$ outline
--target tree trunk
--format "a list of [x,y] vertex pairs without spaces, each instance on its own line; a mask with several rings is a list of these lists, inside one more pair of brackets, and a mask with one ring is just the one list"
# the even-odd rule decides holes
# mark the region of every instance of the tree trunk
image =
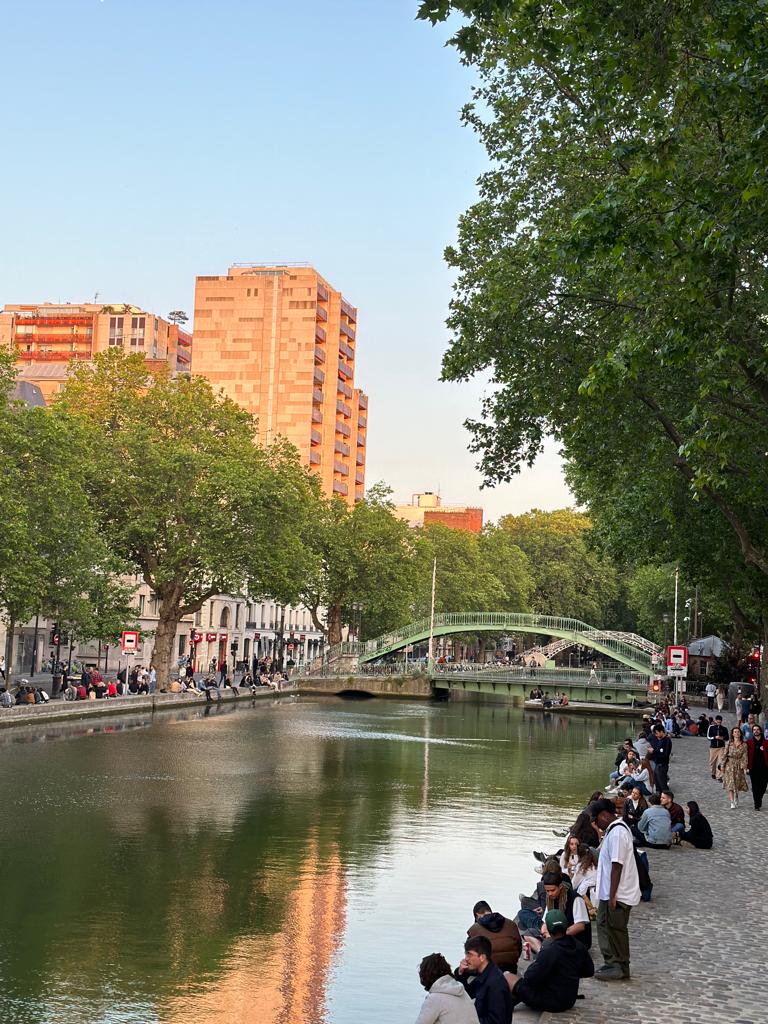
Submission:
[[166,689],[171,677],[171,670],[174,658],[174,643],[178,625],[181,619],[181,611],[178,603],[161,601],[159,607],[159,619],[155,637],[152,659],[153,664],[157,674],[157,683],[158,689]]
[[10,616],[7,626],[5,649],[5,686],[10,691],[13,675],[13,643],[16,623],[14,618]]
[[328,642],[329,646],[337,644],[342,641],[342,607],[340,603],[334,603],[328,607],[327,616]]

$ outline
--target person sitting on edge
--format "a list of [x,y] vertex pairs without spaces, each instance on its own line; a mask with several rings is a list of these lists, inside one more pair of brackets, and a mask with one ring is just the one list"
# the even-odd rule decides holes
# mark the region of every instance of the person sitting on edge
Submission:
[[622,819],[634,830],[648,806],[648,802],[638,786],[632,787],[624,805],[622,811]]
[[627,755],[631,752],[637,755],[637,751],[633,747],[632,742],[630,738],[626,738],[618,749],[617,755],[615,759],[615,771],[611,772],[609,776],[610,780],[614,782],[622,775],[620,767],[627,759]]
[[[546,911],[558,910],[565,914],[567,934],[589,949],[592,943],[592,929],[585,902],[568,883],[568,879],[559,871],[545,872],[542,878],[546,899]],[[533,951],[538,952],[542,944],[536,936],[525,936]]]
[[681,834],[681,845],[701,849],[711,849],[713,845],[713,835],[710,824],[701,812],[697,801],[689,801],[686,805],[689,817],[689,829]]
[[649,806],[641,817],[636,830],[633,830],[636,845],[662,849],[669,849],[672,842],[671,819],[669,812],[666,808],[661,806],[661,800],[658,794],[652,794],[649,798]]
[[660,804],[669,812],[671,821],[671,830],[673,835],[685,832],[685,814],[682,807],[678,804],[674,802],[674,794],[670,789],[665,789],[660,796]]
[[454,974],[474,1001],[474,1007],[480,1024],[511,1024],[513,1006],[511,993],[504,975],[491,959],[492,949],[490,941],[484,936],[479,935],[467,939],[464,944],[465,955]]
[[558,1013],[571,1009],[578,998],[579,979],[594,976],[594,964],[586,947],[574,937],[567,934],[568,926],[566,915],[562,911],[554,909],[547,912],[544,919],[543,928],[544,941],[536,959],[528,968],[524,976],[509,974],[505,976],[512,994],[513,1006],[522,1002],[533,1010]]
[[476,1011],[471,999],[462,984],[453,977],[450,966],[441,954],[433,953],[423,958],[419,967],[419,981],[428,993],[415,1024],[477,1024],[478,1019]]
[[490,905],[485,901],[480,901],[475,904],[473,911],[475,922],[468,930],[467,937],[484,936],[490,941],[492,949],[491,959],[501,970],[516,973],[518,961],[522,950],[522,941],[517,925],[511,920],[506,918],[501,914],[492,912]]

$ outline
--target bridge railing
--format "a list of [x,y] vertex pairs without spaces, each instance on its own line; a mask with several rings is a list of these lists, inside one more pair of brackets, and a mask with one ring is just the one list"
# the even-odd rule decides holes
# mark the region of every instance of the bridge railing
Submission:
[[596,687],[603,686],[618,686],[646,691],[648,685],[647,680],[638,673],[625,671],[598,669],[595,677],[590,670],[574,668],[537,668],[533,670],[524,666],[467,666],[437,665],[432,674],[433,678],[442,679],[454,677],[481,681],[504,682],[523,682],[533,688],[540,685],[555,690],[559,684],[583,685]]

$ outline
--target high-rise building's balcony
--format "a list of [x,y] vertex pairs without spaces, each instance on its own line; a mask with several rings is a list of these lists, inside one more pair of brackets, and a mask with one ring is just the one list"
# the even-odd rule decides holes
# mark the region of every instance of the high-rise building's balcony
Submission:
[[357,447],[364,447],[366,444],[366,437],[358,432],[357,437]]
[[355,330],[350,327],[342,320],[340,323],[340,329],[341,333],[348,337],[350,340],[354,341],[356,336]]
[[358,469],[355,474],[355,479],[357,484],[363,484],[365,476],[364,471]]
[[324,350],[316,346],[314,354],[315,362],[321,364],[326,361],[326,356]]
[[337,377],[337,388],[338,392],[351,399],[353,396],[353,389],[348,385],[341,379]]
[[350,380],[353,378],[353,369],[348,365],[339,359],[338,367],[339,373],[346,377]]
[[317,423],[322,423],[323,419],[322,412],[318,409],[313,407],[312,412],[312,422]]
[[357,309],[349,303],[349,302],[342,298],[341,303],[341,312],[348,317],[349,320],[356,322],[357,316]]
[[312,429],[310,435],[311,445],[320,445],[322,441],[322,435],[319,430]]
[[321,461],[321,456],[319,452],[315,451],[310,451],[309,456],[309,461],[311,465],[319,465]]
[[334,446],[335,452],[345,456],[349,456],[351,450],[349,445],[342,441],[336,439]]
[[316,339],[321,342],[325,342],[327,337],[326,331],[320,324],[316,324],[316,328],[315,333]]
[[343,481],[334,479],[333,484],[333,492],[340,495],[345,496],[348,494],[348,488],[347,484]]
[[321,306],[317,304],[316,309],[316,319],[323,322],[327,321],[328,317],[327,311]]
[[340,400],[337,400],[336,405],[336,411],[341,414],[347,418],[350,418],[352,413],[351,407],[347,404]]
[[322,405],[323,401],[323,391],[319,388],[314,388],[313,390],[312,397],[313,403]]
[[339,349],[340,353],[344,355],[348,360],[353,361],[355,356],[354,350],[348,345],[344,341],[340,340],[339,343]]
[[368,409],[368,397],[364,393],[360,392],[358,398],[358,404],[360,409]]
[[356,457],[356,465],[364,465],[365,461],[365,454],[362,452],[357,452]]
[[338,433],[345,437],[349,438],[351,435],[351,428],[341,421],[337,420],[335,425],[336,433]]
[[341,462],[335,461],[334,464],[334,472],[338,473],[343,476],[349,476],[349,467]]
[[322,300],[327,302],[329,298],[329,292],[326,286],[322,282],[318,280],[317,285],[317,289],[318,299]]
[[367,417],[363,415],[359,415],[358,422],[358,427],[365,428],[367,425]]
[[321,369],[319,367],[315,367],[313,377],[315,384],[323,384],[325,379],[325,372]]

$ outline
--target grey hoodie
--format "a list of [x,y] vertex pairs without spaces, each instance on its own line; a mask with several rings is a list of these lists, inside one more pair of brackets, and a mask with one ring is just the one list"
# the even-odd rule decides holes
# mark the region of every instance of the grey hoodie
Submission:
[[472,1001],[460,982],[449,975],[445,975],[434,982],[427,995],[415,1024],[478,1024],[478,1018]]

